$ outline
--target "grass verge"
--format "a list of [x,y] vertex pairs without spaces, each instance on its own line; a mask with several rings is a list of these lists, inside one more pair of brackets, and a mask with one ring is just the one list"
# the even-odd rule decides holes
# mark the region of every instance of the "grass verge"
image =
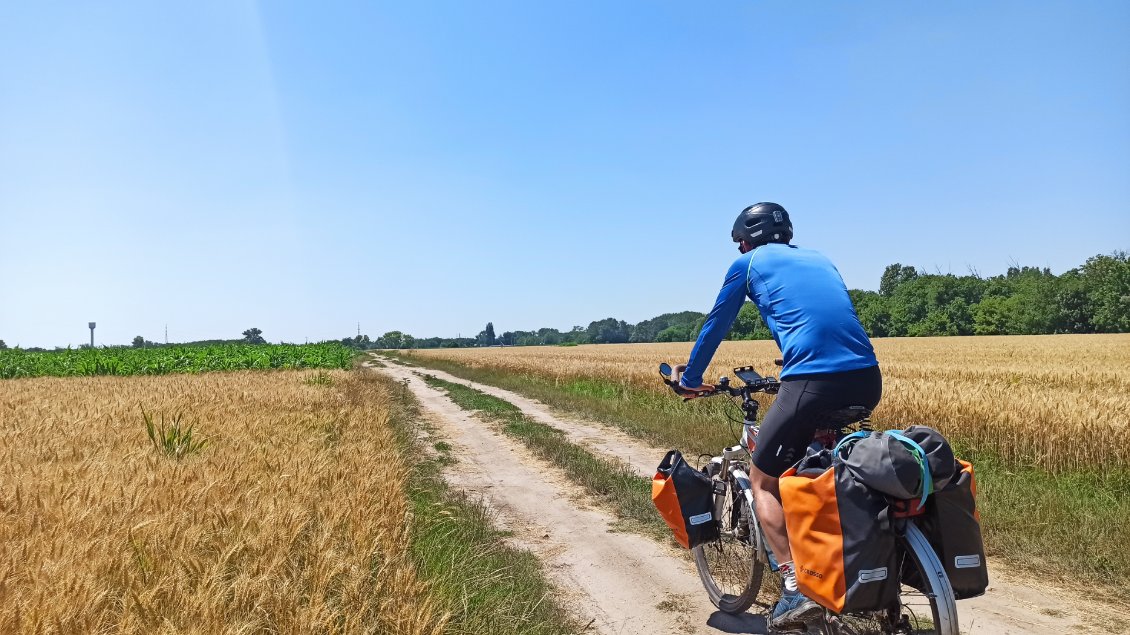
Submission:
[[670,539],[670,531],[657,514],[650,499],[650,481],[639,476],[626,464],[600,457],[585,449],[568,441],[564,432],[526,417],[519,408],[506,401],[460,384],[446,381],[424,374],[425,381],[431,386],[445,391],[452,400],[463,409],[477,412],[485,418],[498,424],[504,433],[524,443],[540,457],[565,469],[569,479],[584,488],[585,492],[611,507],[624,527],[653,537]]
[[391,418],[403,456],[416,457],[410,481],[411,531],[410,552],[415,562],[418,576],[429,584],[435,597],[452,616],[446,632],[461,635],[559,635],[563,633],[579,633],[583,630],[554,599],[554,591],[544,577],[540,563],[532,553],[506,545],[504,533],[494,528],[489,510],[480,502],[448,489],[439,475],[446,461],[443,442],[436,443],[439,455],[431,459],[415,430],[421,420],[418,404],[406,387],[391,380],[380,378],[389,383],[393,398]]
[[[1130,550],[1124,549],[1126,527],[1130,527],[1130,471],[1100,470],[1053,473],[1031,466],[1009,464],[990,453],[975,450],[958,439],[952,439],[958,455],[975,463],[984,536],[988,553],[1030,574],[1076,586],[1083,581],[1107,601],[1130,607]],[[414,357],[413,362],[466,379],[507,389],[576,415],[601,420],[660,447],[679,447],[688,456],[719,449],[736,441],[725,419],[726,402],[702,400],[684,404],[673,397],[665,398],[611,381],[590,380],[558,382],[531,375],[519,376],[488,368],[469,368],[452,362]]]

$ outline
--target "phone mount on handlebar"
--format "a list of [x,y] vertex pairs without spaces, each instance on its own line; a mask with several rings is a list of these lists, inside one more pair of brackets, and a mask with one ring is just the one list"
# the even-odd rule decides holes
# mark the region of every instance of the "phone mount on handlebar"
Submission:
[[734,374],[746,384],[754,384],[761,381],[764,378],[751,366],[745,366],[734,369]]

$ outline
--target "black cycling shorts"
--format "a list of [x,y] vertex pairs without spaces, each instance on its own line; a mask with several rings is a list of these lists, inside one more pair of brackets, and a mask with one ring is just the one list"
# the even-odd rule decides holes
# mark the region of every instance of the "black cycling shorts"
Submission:
[[864,369],[794,378],[782,380],[778,395],[768,410],[761,424],[752,458],[755,465],[768,475],[778,477],[802,457],[827,413],[849,406],[858,405],[873,409],[879,402],[882,391],[882,378],[878,365]]

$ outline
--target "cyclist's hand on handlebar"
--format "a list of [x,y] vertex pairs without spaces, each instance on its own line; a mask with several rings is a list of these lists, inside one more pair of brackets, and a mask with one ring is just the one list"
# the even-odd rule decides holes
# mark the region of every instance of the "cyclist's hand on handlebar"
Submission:
[[677,394],[681,396],[686,400],[713,394],[717,391],[714,385],[708,384],[702,384],[696,387],[692,388],[685,386],[682,382],[682,375],[687,366],[681,364],[671,368],[664,364],[660,368],[660,372],[664,377],[664,382]]
[[714,393],[716,389],[714,385],[704,383],[697,387],[692,388],[684,386],[680,383],[677,387],[676,392],[688,400]]

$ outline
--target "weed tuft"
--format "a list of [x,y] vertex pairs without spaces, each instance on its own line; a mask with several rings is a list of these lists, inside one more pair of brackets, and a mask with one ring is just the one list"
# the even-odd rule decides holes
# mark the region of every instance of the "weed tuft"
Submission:
[[195,424],[183,425],[183,413],[176,413],[167,419],[163,413],[160,417],[160,423],[156,423],[151,415],[141,408],[145,429],[153,447],[160,453],[179,461],[186,456],[197,453],[207,445],[209,440],[196,434],[195,429]]
[[328,373],[324,371],[317,371],[319,372],[303,377],[303,384],[314,386],[332,386],[334,383],[333,377]]

